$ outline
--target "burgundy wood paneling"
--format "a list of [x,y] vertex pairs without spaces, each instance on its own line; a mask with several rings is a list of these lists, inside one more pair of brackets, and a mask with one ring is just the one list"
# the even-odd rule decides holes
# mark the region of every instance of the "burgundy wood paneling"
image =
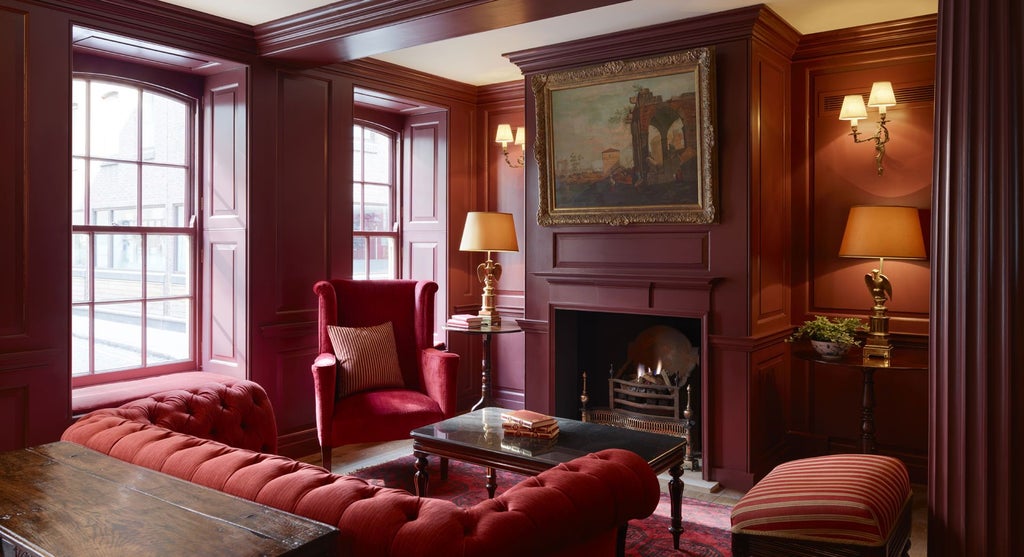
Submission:
[[[877,176],[871,144],[855,144],[849,136],[849,123],[838,120],[838,108],[826,104],[827,98],[869,91],[873,81],[890,80],[898,92],[920,86],[930,86],[934,79],[934,56],[923,56],[910,60],[895,58],[891,52],[864,55],[875,63],[867,69],[859,62],[854,65],[833,65],[812,70],[810,84],[815,104],[811,131],[814,168],[811,181],[812,217],[811,237],[805,239],[811,247],[810,267],[814,277],[811,285],[809,313],[855,313],[866,317],[873,302],[863,283],[863,276],[877,265],[877,260],[840,259],[838,252],[850,205],[911,205],[929,211],[931,184],[932,104],[929,100],[901,103],[889,108],[891,140],[887,146],[883,176]],[[928,313],[929,272],[927,262],[886,261],[885,270],[893,283],[894,295],[889,303],[890,331],[923,334]],[[877,124],[866,120],[859,128],[870,135]]]
[[789,61],[773,50],[756,43],[752,52],[753,104],[751,111],[751,225],[751,320],[754,334],[771,332],[790,325],[790,233],[787,224],[790,220],[789,137]]
[[412,187],[408,188],[407,220],[409,224],[427,223],[436,225],[440,223],[438,202],[439,190],[444,184],[439,182],[438,163],[444,154],[439,135],[438,122],[432,118],[433,121],[420,124],[412,124],[409,129],[410,140],[408,144],[409,150],[409,182]]
[[[707,312],[703,318],[711,343],[704,343],[709,378],[704,403],[705,474],[731,487],[749,488],[754,478],[749,420],[765,418],[751,415],[751,402],[760,383],[751,382],[751,354],[760,344],[779,345],[784,337],[777,333],[788,328],[786,296],[784,279],[790,265],[786,234],[767,222],[757,228],[751,228],[752,211],[773,213],[786,208],[788,166],[785,160],[788,56],[795,46],[797,34],[763,5],[508,55],[530,78],[533,73],[696,47],[714,46],[716,83],[715,102],[720,222],[712,226],[540,227],[531,225],[527,230],[528,256],[526,317],[530,323],[551,319],[555,307],[585,307],[664,314],[697,314],[702,294]],[[531,365],[526,382],[526,406],[544,411],[553,401],[546,382],[553,381],[549,331],[538,326],[527,329],[526,356]],[[531,155],[527,162],[527,215],[535,215],[539,199],[537,167]],[[766,309],[755,308],[751,290],[767,288]],[[526,105],[527,114],[537,106],[529,90]],[[756,333],[768,340],[754,339],[755,319],[764,321]],[[753,265],[763,265],[752,278]]]
[[28,79],[26,63],[27,13],[0,7],[0,96],[0,168],[0,239],[0,261],[7,262],[0,266],[0,347],[4,344],[2,338],[26,333],[26,306],[25,273],[26,198],[28,186],[26,171],[28,164],[26,146],[26,108]]
[[[208,334],[205,346],[207,351],[204,355],[204,368],[208,365],[215,366],[223,373],[222,366],[227,366],[236,373],[245,373],[244,361],[239,358],[244,352],[245,343],[237,342],[245,337],[245,328],[237,326],[246,322],[239,319],[239,313],[245,314],[244,291],[237,292],[238,279],[245,276],[245,268],[239,264],[245,259],[237,241],[211,241],[207,243],[208,256],[203,265],[208,276],[209,309],[204,312],[204,330]],[[235,303],[241,297],[242,304]]]
[[[804,37],[795,57],[802,61],[793,65],[793,203],[792,248],[794,255],[792,314],[797,322],[813,314],[856,316],[866,320],[872,303],[862,277],[879,262],[837,257],[850,205],[899,204],[920,207],[927,218],[931,185],[932,107],[930,95],[908,96],[907,91],[929,90],[934,77],[934,35],[927,32],[929,21],[934,30],[934,18],[915,18],[912,22],[900,21]],[[793,437],[790,457],[859,450],[862,375],[858,369],[843,370],[793,359],[788,428]],[[875,375],[877,441],[880,452],[904,459],[916,481],[923,479],[923,461],[926,453],[927,373],[882,372]],[[891,140],[887,147],[883,176],[877,175],[871,143],[853,144],[848,123],[837,119],[843,94],[867,93],[875,80],[892,80],[900,104],[889,109]],[[924,344],[929,315],[929,262],[885,261],[885,272],[893,280],[894,296],[889,304],[890,328],[900,341],[912,339]],[[871,135],[877,126],[871,119],[861,122],[858,128]],[[880,49],[879,33],[887,26],[894,32]]]
[[276,267],[274,277],[278,313],[305,312],[311,316],[315,306],[310,294],[313,283],[324,278],[327,231],[326,216],[322,210],[313,218],[309,211],[310,206],[327,207],[331,192],[328,154],[335,150],[335,140],[344,145],[330,127],[332,83],[326,79],[288,72],[279,72],[279,96],[277,120],[278,145],[276,202],[274,219]]
[[785,345],[775,344],[751,354],[750,374],[751,392],[750,406],[751,452],[752,472],[756,478],[760,478],[785,459],[789,390],[789,355]]
[[28,446],[29,416],[29,387],[25,385],[11,384],[11,375],[6,371],[0,381],[0,420],[6,425],[0,432],[0,446],[6,450]]
[[704,231],[669,233],[649,231],[633,233],[596,232],[584,233],[562,232],[554,236],[554,256],[553,267],[557,269],[617,269],[638,274],[665,274],[685,272],[707,272],[709,265],[708,242],[708,232]]
[[56,440],[70,419],[70,290],[69,285],[70,245],[70,219],[60,217],[70,215],[70,52],[67,20],[39,6],[0,0],[0,223],[0,255],[3,259],[0,283],[0,389],[11,406],[4,411],[13,428],[0,440],[0,451]]
[[225,225],[213,224],[224,219],[232,219],[230,227],[245,227],[245,191],[239,187],[244,187],[247,168],[245,154],[246,141],[245,110],[245,92],[246,84],[244,71],[231,77],[228,82],[211,87],[208,102],[210,117],[207,130],[210,152],[205,162],[209,169],[210,191],[207,217],[210,221],[210,227],[220,227]]
[[247,70],[237,69],[207,78],[204,111],[204,141],[203,180],[202,185],[204,209],[202,307],[202,348],[201,361],[204,370],[244,377],[248,375],[248,272],[247,258],[248,190],[248,87]]
[[[407,118],[405,128],[402,191],[403,233],[402,237],[403,277],[436,282],[440,285],[446,284],[448,272],[447,240],[449,235],[447,226],[448,174],[448,135],[447,114],[442,111]],[[448,291],[440,288],[435,295],[435,342],[442,342],[444,337],[443,326],[447,319]]]
[[1021,147],[1024,142],[1022,54],[1024,50],[1024,8],[1018,0],[940,0],[939,5],[936,118],[932,242],[932,309],[930,358],[929,503],[928,551],[931,556],[990,555],[1024,555],[1024,510],[1020,503],[1024,494],[1020,471],[1024,465],[1024,376],[1019,373],[1024,356],[1024,280],[1021,263],[1024,258],[1024,172]]

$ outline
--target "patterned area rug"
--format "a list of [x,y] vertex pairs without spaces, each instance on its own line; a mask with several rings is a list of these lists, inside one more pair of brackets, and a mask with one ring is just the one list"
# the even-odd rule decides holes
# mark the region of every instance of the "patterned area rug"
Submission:
[[[679,551],[673,550],[671,534],[668,530],[670,523],[670,504],[667,494],[663,493],[655,514],[644,520],[631,522],[627,532],[626,557],[731,557],[729,527],[730,507],[684,497],[682,503],[683,532]],[[431,457],[428,472],[430,479],[430,497],[449,500],[460,506],[471,506],[486,498],[485,480],[483,468],[453,460],[449,461],[449,472],[447,481],[440,481],[437,458]],[[414,493],[414,459],[412,455],[350,473],[377,485],[401,488]],[[497,471],[498,494],[522,480],[525,476],[503,471]]]

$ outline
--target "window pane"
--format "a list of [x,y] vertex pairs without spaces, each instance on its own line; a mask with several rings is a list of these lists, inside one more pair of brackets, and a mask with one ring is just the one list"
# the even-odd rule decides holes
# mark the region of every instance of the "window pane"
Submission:
[[95,234],[95,246],[97,257],[94,273],[95,297],[96,301],[140,299],[142,295],[141,267],[142,253],[142,236],[135,234],[126,235],[118,234]]
[[[90,206],[93,218],[90,223],[98,225],[108,225],[137,226],[136,208],[138,204],[137,179],[138,165],[130,163],[112,163],[100,161],[92,161],[90,167]],[[118,209],[117,215],[102,212]]]
[[359,231],[363,230],[362,199],[362,193],[363,189],[361,184],[355,183],[353,186],[353,231]]
[[364,280],[368,278],[367,267],[367,237],[353,237],[353,266],[352,277],[355,279],[362,279]]
[[392,227],[391,196],[391,187],[379,186],[366,185],[365,189],[363,230],[372,231],[391,231]]
[[186,163],[187,130],[187,107],[185,103],[172,98],[143,91],[142,100],[143,109],[142,146],[142,160],[174,164],[182,164]]
[[191,356],[190,351],[190,342],[191,304],[189,300],[170,300],[155,302],[147,302],[147,365],[156,365],[171,362],[188,360]]
[[[115,371],[127,371],[168,363],[186,363],[195,359],[194,234],[196,227],[189,227],[195,195],[194,170],[194,103],[137,86],[75,78],[72,89],[72,136],[71,219],[73,224],[71,273],[72,373],[76,376]],[[179,233],[144,234],[141,227],[189,228]],[[117,232],[94,230],[91,226],[118,227]]]
[[72,266],[71,273],[72,295],[72,302],[82,302],[89,301],[89,274],[90,264],[89,249],[90,243],[88,234],[73,234],[72,239]]
[[94,157],[113,158],[127,160],[138,160],[138,108],[139,96],[138,89],[115,84],[93,81],[90,88],[90,155]]
[[362,176],[362,144],[363,130],[362,126],[353,126],[353,180],[359,182],[363,181]]
[[72,365],[72,375],[84,375],[89,373],[90,350],[92,345],[89,330],[89,306],[74,306],[72,309]]
[[86,132],[88,128],[86,127],[87,103],[87,85],[84,80],[74,79],[72,89],[72,155],[79,156],[87,155],[86,146]]
[[369,253],[369,279],[386,279],[395,278],[395,248],[394,239],[389,237],[374,237],[369,239],[369,244],[370,248]]
[[110,371],[142,366],[142,333],[141,318],[142,302],[134,303],[95,305],[95,339],[94,343],[95,355],[95,372]]
[[72,211],[71,219],[73,225],[81,225],[85,224],[85,172],[86,164],[84,159],[78,158],[72,159],[72,193],[71,197]]
[[177,207],[186,204],[186,169],[145,165],[142,168],[142,191],[143,219],[142,226],[181,226],[185,225],[176,221]]
[[185,235],[149,235],[147,239],[147,298],[179,296],[186,296],[191,294],[190,289],[189,271],[191,256],[189,237]]
[[391,184],[391,155],[392,149],[390,136],[368,129],[365,132],[364,151],[365,177],[363,181],[387,184]]

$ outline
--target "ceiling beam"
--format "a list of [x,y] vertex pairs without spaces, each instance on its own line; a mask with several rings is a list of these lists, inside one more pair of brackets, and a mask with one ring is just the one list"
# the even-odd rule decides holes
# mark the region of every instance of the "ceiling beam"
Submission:
[[625,0],[347,0],[254,27],[259,55],[301,65],[317,66],[358,59],[395,50],[620,3]]

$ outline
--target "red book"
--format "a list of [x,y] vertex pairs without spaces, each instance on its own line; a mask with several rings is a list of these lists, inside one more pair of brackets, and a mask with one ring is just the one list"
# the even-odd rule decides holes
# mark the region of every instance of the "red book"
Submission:
[[557,425],[557,421],[553,417],[526,409],[506,412],[501,416],[504,423],[510,423],[517,424],[526,428],[531,429],[541,428],[552,425]]

